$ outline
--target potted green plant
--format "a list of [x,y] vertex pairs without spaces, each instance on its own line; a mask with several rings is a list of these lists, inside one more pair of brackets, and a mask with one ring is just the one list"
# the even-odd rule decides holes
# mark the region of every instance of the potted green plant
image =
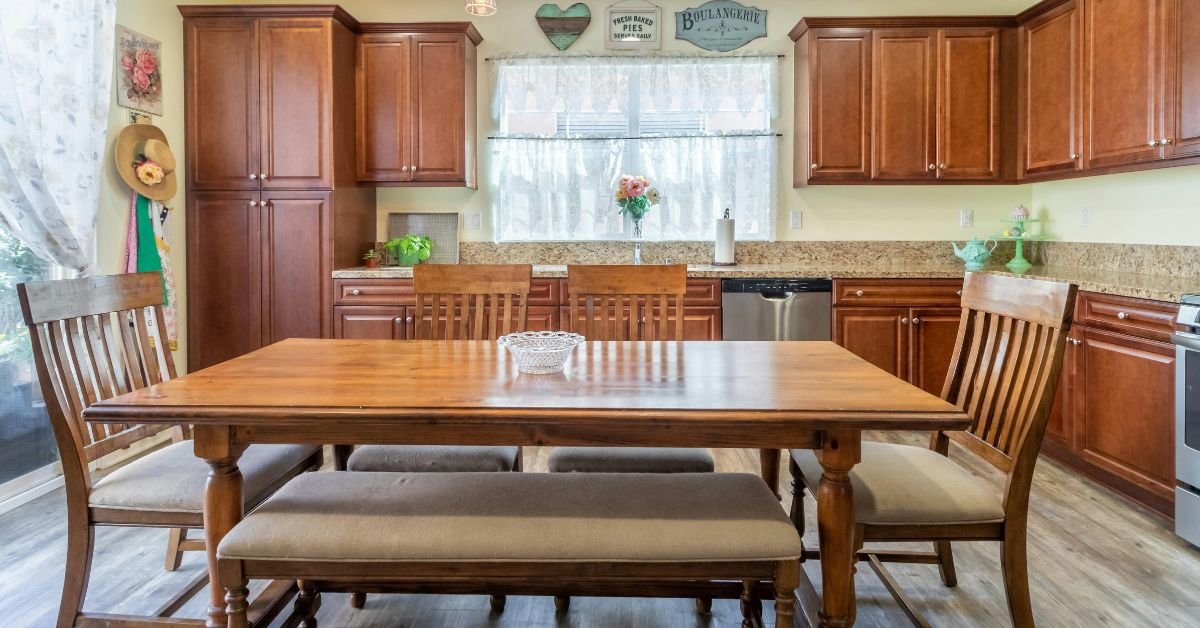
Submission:
[[433,246],[432,242],[428,237],[408,234],[401,238],[395,238],[387,242],[385,247],[389,254],[397,258],[399,266],[414,266],[429,259]]
[[367,268],[375,268],[379,267],[382,259],[382,255],[374,249],[372,247],[363,257],[363,259]]

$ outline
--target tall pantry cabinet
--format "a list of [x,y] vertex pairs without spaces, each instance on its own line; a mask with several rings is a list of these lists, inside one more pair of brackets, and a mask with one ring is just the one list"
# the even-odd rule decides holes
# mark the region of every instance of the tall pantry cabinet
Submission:
[[180,6],[184,19],[187,185],[188,369],[197,370],[290,337],[328,337],[332,335],[333,268],[353,266],[375,237],[375,190],[358,185],[355,170],[355,48],[359,24],[341,9],[328,6],[263,5],[259,6]]

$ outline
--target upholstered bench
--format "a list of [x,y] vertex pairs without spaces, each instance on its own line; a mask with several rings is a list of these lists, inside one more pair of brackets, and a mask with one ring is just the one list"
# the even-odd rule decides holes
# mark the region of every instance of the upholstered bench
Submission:
[[[246,585],[249,578],[296,579],[302,583],[295,610],[301,620],[313,618],[319,605],[319,591],[412,591],[411,582],[421,582],[424,591],[464,591],[463,581],[486,583],[484,591],[507,586],[506,593],[573,593],[660,596],[674,584],[680,596],[694,597],[686,585],[709,581],[746,582],[743,600],[763,582],[773,583],[780,625],[790,625],[799,577],[800,537],[772,493],[758,476],[746,474],[634,474],[390,473],[311,473],[293,480],[246,517],[225,536],[218,548],[220,583],[227,591],[229,626],[246,626]],[[752,614],[757,603],[742,604]]]

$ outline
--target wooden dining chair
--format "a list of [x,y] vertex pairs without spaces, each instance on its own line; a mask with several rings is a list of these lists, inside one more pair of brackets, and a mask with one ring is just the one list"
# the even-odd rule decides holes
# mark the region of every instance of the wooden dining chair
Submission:
[[[962,295],[962,317],[949,370],[941,396],[970,415],[975,422],[964,432],[934,432],[929,448],[863,441],[860,462],[849,472],[854,498],[857,559],[868,562],[912,621],[919,626],[928,625],[883,566],[884,562],[937,564],[946,587],[957,584],[951,541],[1001,541],[1002,569],[1012,623],[1019,627],[1033,626],[1026,558],[1027,521],[1032,477],[1056,391],[1076,296],[1076,286],[1069,284],[975,273],[967,274]],[[812,450],[792,450],[791,459],[794,492],[792,519],[802,535],[804,526],[803,501],[806,487],[815,491],[823,470]],[[1007,474],[1002,494],[949,459],[949,441],[954,441]],[[933,553],[863,550],[865,542],[926,542],[933,541]],[[806,557],[820,557],[816,552],[806,552]]]
[[[683,308],[687,285],[687,265],[569,265],[567,287],[569,318],[565,326],[592,341],[663,341],[683,339]],[[696,448],[555,447],[548,458],[548,471],[559,473],[701,473],[715,471],[715,462],[708,449]],[[560,610],[566,610],[570,598],[558,597],[556,603]],[[700,610],[708,612],[710,601],[699,600]]]
[[[60,456],[67,503],[67,549],[64,584],[57,624],[60,628],[78,625],[181,625],[169,617],[207,584],[207,570],[148,618],[86,613],[82,609],[89,581],[96,525],[170,528],[167,567],[172,570],[179,565],[179,551],[204,551],[204,539],[187,539],[186,530],[203,528],[203,492],[209,465],[194,455],[191,443],[184,438],[186,426],[87,424],[80,418],[84,409],[96,402],[175,378],[174,361],[161,331],[165,329],[162,308],[164,297],[161,277],[157,272],[19,284],[17,288],[24,321],[28,327],[37,373]],[[258,504],[293,477],[322,464],[321,449],[315,446],[257,445],[248,448],[241,460],[247,511]],[[91,468],[98,459],[168,430],[174,443],[143,456],[102,477],[92,478]]]
[[[412,272],[416,299],[415,340],[495,340],[506,334],[526,330],[528,322],[528,298],[532,281],[532,265],[448,264],[444,265],[417,265]],[[335,446],[336,467],[351,471],[400,472],[487,472],[520,471],[522,467],[521,447],[496,446],[360,445],[356,447]],[[352,607],[361,608],[365,602],[365,594],[355,593],[351,599]],[[504,608],[503,596],[492,596],[492,607],[498,610]]]

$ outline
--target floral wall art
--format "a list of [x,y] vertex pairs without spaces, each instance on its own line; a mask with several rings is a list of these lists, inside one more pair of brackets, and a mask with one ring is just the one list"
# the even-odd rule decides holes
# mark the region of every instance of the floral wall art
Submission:
[[117,26],[116,62],[118,102],[120,106],[156,115],[163,115],[161,60],[161,42],[124,27]]

